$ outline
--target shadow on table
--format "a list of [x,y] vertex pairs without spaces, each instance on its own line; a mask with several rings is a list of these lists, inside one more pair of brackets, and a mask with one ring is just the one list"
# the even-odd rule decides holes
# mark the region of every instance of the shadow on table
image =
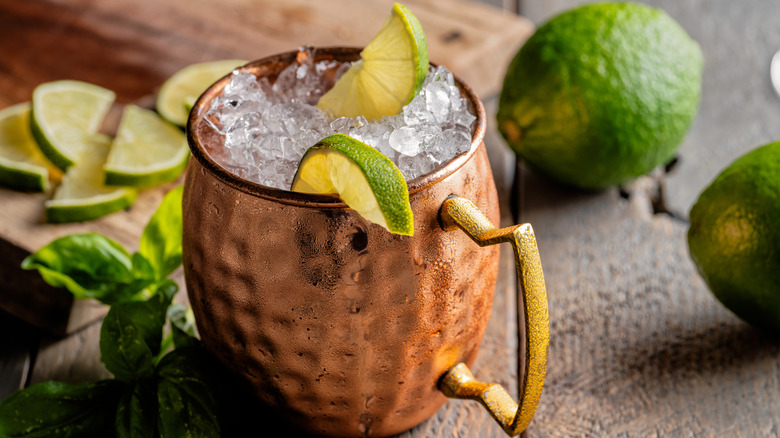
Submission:
[[703,324],[680,333],[673,337],[669,337],[674,331],[665,332],[667,336],[648,337],[639,341],[632,347],[627,348],[616,359],[615,367],[643,385],[656,385],[662,381],[681,382],[690,377],[702,378],[715,380],[723,376],[728,379],[739,378],[736,372],[750,370],[753,366],[762,362],[775,363],[780,355],[780,338],[771,336],[733,317],[728,321],[721,321],[714,325]]
[[618,188],[612,188],[600,191],[591,191],[565,185],[555,181],[529,167],[524,163],[518,162],[515,173],[515,180],[511,197],[512,203],[511,207],[514,217],[522,219],[527,215],[547,210],[574,207],[578,204],[590,204],[600,198],[613,196],[617,198]]

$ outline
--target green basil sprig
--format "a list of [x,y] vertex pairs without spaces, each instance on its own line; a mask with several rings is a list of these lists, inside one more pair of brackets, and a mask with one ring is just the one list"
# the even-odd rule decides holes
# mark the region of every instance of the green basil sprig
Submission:
[[[151,438],[220,437],[216,398],[222,387],[213,380],[220,374],[196,337],[192,311],[171,302],[179,286],[167,277],[180,266],[182,255],[182,223],[181,212],[182,190],[180,186],[167,194],[145,228],[137,252],[132,255],[119,244],[98,233],[75,234],[56,239],[25,259],[22,266],[26,269],[37,269],[48,284],[68,289],[77,299],[94,298],[111,306],[102,324],[99,343],[102,362],[116,379],[90,383],[71,383],[49,382],[34,385],[8,397],[0,403],[0,437],[146,437]],[[163,330],[166,320],[170,318],[171,333],[163,340]]]
[[182,189],[180,185],[168,193],[146,226],[140,239],[139,252],[131,254],[118,243],[98,233],[73,234],[54,240],[26,258],[21,265],[25,269],[37,269],[46,282],[56,287],[64,287],[78,299],[93,298],[107,304],[142,300],[149,297],[157,289],[155,283],[165,280],[181,263],[182,251],[182,220],[181,213]]

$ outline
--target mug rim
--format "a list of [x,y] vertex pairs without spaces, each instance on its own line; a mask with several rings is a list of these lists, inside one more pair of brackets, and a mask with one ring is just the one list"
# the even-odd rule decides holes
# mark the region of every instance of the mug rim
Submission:
[[[279,63],[289,64],[295,61],[299,51],[295,50],[265,57],[255,60],[235,69],[210,86],[197,100],[189,114],[186,129],[187,142],[192,155],[204,168],[220,181],[246,194],[282,203],[304,207],[314,207],[347,208],[346,204],[339,198],[331,195],[307,194],[267,186],[241,178],[220,165],[210,156],[201,143],[198,131],[204,115],[210,102],[221,93],[235,71],[247,72],[255,74],[258,69],[268,64]],[[472,103],[476,118],[472,133],[471,146],[467,152],[456,155],[444,164],[433,171],[413,179],[407,182],[410,197],[426,188],[443,180],[454,173],[473,157],[484,139],[486,128],[486,116],[483,104],[472,88],[453,73],[455,83],[463,92],[468,101]],[[315,51],[315,59],[324,55],[334,58],[357,55],[363,49],[356,47],[317,47]]]

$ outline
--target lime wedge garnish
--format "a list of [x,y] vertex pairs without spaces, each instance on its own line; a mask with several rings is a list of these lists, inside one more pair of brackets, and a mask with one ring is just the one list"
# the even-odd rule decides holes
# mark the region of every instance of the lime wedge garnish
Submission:
[[353,64],[350,68],[320,100],[317,105],[321,110],[330,112],[339,117],[354,117],[362,115],[368,119],[375,119],[400,113],[404,105],[410,102],[419,91],[428,71],[428,56],[426,40],[420,22],[407,8],[396,3],[389,18],[385,22],[379,32],[361,52],[361,60]]
[[59,168],[64,170],[79,161],[85,149],[89,147],[89,138],[97,132],[115,97],[112,91],[87,83],[69,80],[63,80],[41,84],[34,89],[32,100],[32,118],[31,125],[33,135],[44,155]]
[[105,184],[115,186],[147,187],[176,179],[186,165],[189,155],[189,151],[185,137],[180,129],[164,120],[152,111],[140,108],[134,105],[127,105],[125,109],[104,168],[106,177]]
[[81,160],[69,168],[63,177],[62,183],[56,190],[52,199],[45,202],[46,221],[57,223],[83,221],[94,219],[130,206],[135,199],[136,191],[125,187],[107,187],[103,184],[104,178],[104,173],[102,169],[111,146],[111,138],[101,134],[97,134],[86,140],[83,156]]
[[30,130],[30,103],[21,103],[4,109],[0,113],[0,185],[18,190],[33,191],[44,191],[48,189],[48,162],[37,147]]
[[327,194],[336,194],[349,206],[366,219],[383,227],[396,234],[413,235],[413,216],[409,201],[408,189],[404,177],[391,160],[372,147],[343,134],[336,134],[322,140],[307,150],[302,159],[292,185],[292,190],[304,193]]
[[170,122],[180,126],[186,126],[189,110],[186,104],[193,102],[212,84],[236,68],[248,62],[243,60],[223,60],[194,64],[186,67],[176,73],[164,82],[158,93],[156,107],[159,114]]

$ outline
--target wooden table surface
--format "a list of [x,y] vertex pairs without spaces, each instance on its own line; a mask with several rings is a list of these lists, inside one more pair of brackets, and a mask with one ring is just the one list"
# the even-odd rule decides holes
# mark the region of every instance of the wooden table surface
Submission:
[[[747,437],[780,436],[780,342],[741,322],[714,299],[691,263],[685,241],[688,210],[700,192],[735,156],[780,137],[780,100],[769,83],[769,61],[780,45],[780,4],[774,0],[654,0],[646,2],[665,9],[701,44],[705,58],[702,102],[697,119],[680,149],[677,163],[625,186],[598,193],[582,193],[557,185],[517,164],[495,129],[493,118],[504,65],[536,25],[579,2],[571,0],[525,0],[519,3],[520,18],[488,6],[457,1],[412,0],[405,2],[419,16],[429,38],[431,59],[446,65],[465,78],[484,99],[490,116],[486,142],[501,198],[504,223],[531,222],[537,235],[547,283],[551,323],[548,377],[539,408],[526,437],[642,437],[646,436]],[[166,76],[189,63],[222,58],[257,58],[308,43],[319,45],[362,45],[374,34],[392,1],[268,1],[234,0],[219,3],[206,0],[1,0],[0,13],[0,107],[27,100],[37,83],[66,77],[94,82],[115,90],[122,102],[147,102]],[[108,376],[97,354],[98,321],[62,338],[6,312],[0,316],[0,399],[21,387],[45,380],[86,381]],[[10,286],[18,274],[11,264],[54,236],[94,228],[132,247],[164,189],[144,193],[137,206],[101,221],[53,229],[38,222],[43,195],[22,195],[0,189],[0,264],[0,308],[8,308]],[[474,370],[479,377],[504,384],[516,395],[517,361],[516,286],[510,248],[504,248],[492,319]],[[436,415],[402,437],[500,437],[503,432],[475,402],[448,401]],[[26,212],[24,223],[15,212]]]

